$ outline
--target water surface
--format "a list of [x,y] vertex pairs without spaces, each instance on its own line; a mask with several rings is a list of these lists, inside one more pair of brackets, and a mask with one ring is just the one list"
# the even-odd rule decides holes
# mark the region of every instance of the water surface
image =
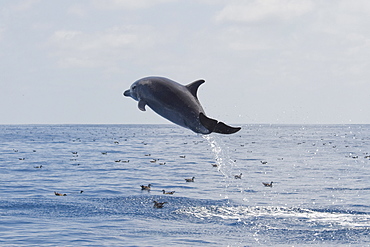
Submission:
[[[173,125],[1,125],[0,133],[0,246],[161,246],[299,246],[306,245],[329,246],[366,246],[370,244],[370,157],[370,125],[243,125],[241,131],[233,135],[217,135],[202,136]],[[153,208],[153,200],[166,203],[162,209]],[[142,191],[140,185],[152,184],[152,191]],[[175,191],[173,195],[162,194],[162,190]],[[262,182],[272,182],[274,187],[265,187]],[[194,182],[186,182],[185,178],[195,177]],[[64,193],[68,196],[55,196],[54,192]],[[242,179],[234,178],[241,173]]]

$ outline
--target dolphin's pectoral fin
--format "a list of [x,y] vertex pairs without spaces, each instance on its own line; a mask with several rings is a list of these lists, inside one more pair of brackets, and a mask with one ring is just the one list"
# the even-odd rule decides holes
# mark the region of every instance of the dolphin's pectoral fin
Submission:
[[206,81],[204,80],[200,79],[202,80],[198,80],[191,83],[187,85],[186,86],[191,93],[196,99],[197,97],[197,91],[200,85],[204,83]]
[[237,132],[242,128],[238,127],[232,127],[227,125],[222,122],[219,122],[216,120],[209,118],[202,113],[199,114],[199,119],[203,126],[209,130],[209,131],[218,133],[223,134],[232,134]]
[[142,111],[146,111],[145,107],[147,103],[145,103],[147,102],[143,100],[139,100],[138,104],[138,108]]

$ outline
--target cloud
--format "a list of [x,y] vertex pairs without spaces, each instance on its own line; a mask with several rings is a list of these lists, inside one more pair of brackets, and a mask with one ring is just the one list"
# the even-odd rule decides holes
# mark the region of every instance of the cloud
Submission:
[[53,55],[59,58],[59,64],[65,67],[87,67],[110,66],[122,57],[128,57],[131,52],[130,51],[138,45],[145,43],[145,39],[140,37],[136,30],[142,30],[144,27],[132,26],[125,27],[115,27],[100,31],[90,33],[86,32],[71,30],[61,30],[55,31],[48,41],[56,50]]
[[3,26],[0,26],[0,41],[2,41],[4,34],[6,30],[7,29]]
[[34,6],[40,2],[40,0],[23,0],[25,1],[21,1],[11,6],[11,9],[17,11],[27,11],[33,8]]
[[345,11],[353,14],[353,13],[357,14],[361,13],[362,14],[368,15],[368,14],[370,10],[370,2],[367,0],[358,0],[354,1],[342,0],[343,1],[339,2],[338,6]]
[[162,4],[170,2],[174,2],[176,0],[95,0],[93,3],[96,8],[101,9],[133,9],[148,8],[158,4]]
[[88,15],[87,10],[87,6],[86,6],[82,4],[77,4],[70,6],[68,10],[68,14],[69,14],[80,17],[86,17]]
[[313,6],[312,2],[308,0],[255,0],[253,1],[245,1],[236,3],[232,3],[226,6],[218,13],[216,17],[216,21],[225,22],[236,22],[251,23],[268,21],[273,20],[288,20],[302,15],[312,10]]

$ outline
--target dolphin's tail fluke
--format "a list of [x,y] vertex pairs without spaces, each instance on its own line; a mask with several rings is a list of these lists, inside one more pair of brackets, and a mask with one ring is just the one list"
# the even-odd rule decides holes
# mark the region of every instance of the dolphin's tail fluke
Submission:
[[238,127],[232,127],[227,125],[222,122],[218,122],[217,120],[209,118],[202,113],[200,113],[199,116],[200,121],[204,127],[208,129],[210,132],[214,132],[222,134],[232,134],[237,132],[242,128]]

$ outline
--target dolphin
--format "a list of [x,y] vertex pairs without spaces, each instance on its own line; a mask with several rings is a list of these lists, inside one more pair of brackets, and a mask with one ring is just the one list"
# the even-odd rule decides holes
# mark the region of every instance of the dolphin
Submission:
[[196,133],[205,134],[209,134],[213,132],[224,134],[231,134],[240,130],[240,127],[232,127],[213,119],[207,117],[198,99],[197,94],[198,87],[206,81],[202,80],[198,80],[184,86],[172,80],[162,77],[155,77],[145,77],[134,82],[128,90],[124,91],[123,96],[131,97],[138,102],[138,108],[142,111],[146,111],[145,106],[147,105],[158,114],[170,121],[176,124],[189,129]]

